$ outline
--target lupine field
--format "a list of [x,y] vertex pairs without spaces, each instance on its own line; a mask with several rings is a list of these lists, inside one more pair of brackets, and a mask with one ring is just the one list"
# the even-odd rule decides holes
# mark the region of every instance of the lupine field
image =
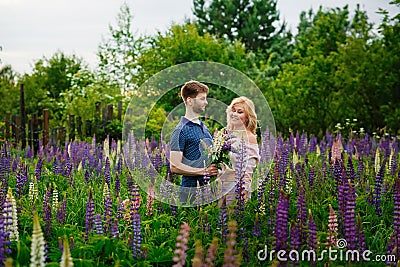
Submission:
[[[141,190],[136,181],[145,178],[155,169],[164,177],[179,179],[170,175],[168,162],[162,151],[168,151],[168,144],[151,141],[136,141],[147,148],[148,157],[139,154],[131,171],[124,165],[124,143],[108,139],[96,142],[94,137],[91,143],[74,141],[61,146],[51,145],[41,147],[36,156],[29,147],[22,151],[5,142],[1,148],[0,171],[1,186],[0,197],[2,212],[0,218],[0,265],[12,266],[221,266],[395,266],[400,253],[397,249],[400,238],[400,204],[399,139],[389,136],[379,138],[365,134],[327,134],[321,140],[304,134],[293,134],[288,138],[276,137],[274,152],[260,145],[261,160],[255,174],[259,182],[258,187],[248,202],[243,202],[239,194],[238,201],[229,206],[215,202],[197,207],[177,207],[158,201],[151,189]],[[317,258],[286,257],[287,261],[276,255],[278,250],[293,251],[314,250]],[[370,251],[369,260],[344,258],[346,250]],[[336,250],[336,258],[329,258],[323,251]],[[265,160],[268,156],[275,160],[270,164]],[[382,255],[380,262],[376,261],[376,255]],[[346,241],[345,246],[337,240]]]

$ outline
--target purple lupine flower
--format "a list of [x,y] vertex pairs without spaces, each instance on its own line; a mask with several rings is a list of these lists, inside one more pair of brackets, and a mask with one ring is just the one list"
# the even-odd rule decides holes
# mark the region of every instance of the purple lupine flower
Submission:
[[345,199],[346,199],[345,209],[344,226],[344,238],[346,239],[347,243],[347,248],[352,249],[356,249],[357,243],[357,235],[355,221],[355,212],[356,204],[355,199],[356,201],[355,189],[354,185],[349,180],[346,187],[347,190]]
[[[393,235],[392,240],[393,238],[394,247],[395,247],[399,248],[400,244],[400,172],[399,170],[397,179],[395,180],[394,187],[394,201],[393,230]],[[396,259],[400,259],[400,251],[398,248],[396,251]],[[390,253],[392,252],[391,250]]]
[[52,168],[52,172],[57,175],[61,175],[63,174],[63,170],[61,166],[63,164],[59,161],[61,161],[60,155],[57,155],[54,159]]
[[343,176],[343,169],[342,161],[340,160],[335,160],[334,163],[334,169],[333,174],[336,181],[336,185],[338,186],[341,185],[346,178],[341,176]]
[[300,249],[302,245],[300,238],[300,229],[299,224],[292,220],[290,226],[290,248],[293,250],[300,250]]
[[102,221],[101,216],[100,214],[96,214],[94,222],[94,227],[96,231],[96,234],[101,235],[103,235],[104,234],[103,229]]
[[242,256],[244,260],[245,261],[243,262],[248,264],[250,261],[249,250],[249,246],[248,237],[246,236],[244,237],[243,238],[243,249]]
[[206,212],[203,212],[202,215],[201,219],[202,223],[203,232],[205,233],[209,233],[210,235],[211,231],[210,224],[208,218],[208,216]]
[[[268,175],[264,178],[266,179],[262,179],[261,183],[259,185],[257,192],[257,212],[260,213],[262,212],[261,209],[265,209],[264,197],[266,185],[268,177]],[[262,211],[265,212],[265,210]]]
[[159,201],[157,207],[157,214],[163,214],[164,212],[163,205],[162,207],[162,203],[163,202]]
[[49,203],[45,206],[44,213],[44,219],[43,219],[45,223],[45,235],[47,238],[51,238],[52,234],[52,210],[50,205]]
[[276,219],[275,234],[274,232],[275,238],[275,249],[276,251],[283,250],[287,249],[288,233],[289,200],[289,196],[282,190],[281,190],[279,195],[277,207],[276,212]]
[[67,201],[66,194],[64,194],[64,197],[62,202],[61,205],[59,205],[56,215],[56,219],[58,223],[62,224],[65,223],[66,217]]
[[120,174],[116,173],[115,184],[114,190],[114,194],[115,196],[119,196],[120,194],[120,188],[121,188],[119,175]]
[[122,201],[120,196],[117,196],[117,218],[119,219],[123,218],[124,212],[125,214],[125,209],[123,201]]
[[43,219],[45,223],[45,226],[44,233],[47,238],[50,238],[52,235],[52,210],[50,201],[51,197],[51,191],[52,193],[51,186],[48,186],[44,197],[43,205],[43,209],[44,217]]
[[95,206],[93,198],[92,188],[90,186],[89,190],[89,194],[88,201],[86,207],[86,212],[85,231],[86,229],[85,236],[86,240],[88,239],[89,233],[90,233],[92,229],[94,229],[95,210],[94,208]]
[[313,189],[314,185],[313,187],[314,184],[315,176],[315,171],[313,166],[312,166],[309,171],[309,183],[310,189]]
[[107,183],[110,189],[111,184],[110,169],[110,162],[108,156],[106,159],[104,170],[104,177],[105,183]]
[[309,148],[309,152],[314,153],[312,152],[316,152],[317,149],[316,148],[318,144],[318,142],[317,138],[313,135],[310,137]]
[[120,156],[119,155],[118,160],[116,167],[116,172],[117,174],[121,174],[122,172],[122,157]]
[[0,216],[0,262],[3,263],[6,261],[8,255],[12,253],[11,248],[10,250],[11,243],[9,240],[9,234],[6,230],[5,232],[4,217],[2,216]]
[[63,251],[63,240],[61,236],[59,236],[58,239],[58,249],[61,251]]
[[228,217],[226,205],[226,196],[223,196],[222,200],[222,204],[219,211],[218,221],[218,225],[217,230],[219,230],[221,235],[222,240],[226,240],[227,232],[228,234],[227,225]]
[[360,252],[364,252],[367,248],[366,247],[366,241],[365,234],[363,229],[362,222],[360,216],[357,216],[357,240],[358,248]]
[[[341,222],[343,222],[345,218],[346,206],[346,195],[348,191],[348,182],[346,182],[346,183],[338,185],[338,221]],[[339,225],[339,233],[342,235],[344,235],[344,227],[343,223],[342,223],[340,224]],[[343,169],[341,177],[342,176],[346,176],[346,174],[344,170]]]
[[73,237],[71,235],[70,240],[70,247],[71,249],[75,249],[76,247],[76,245]]
[[[290,249],[293,250],[300,251],[300,249],[302,245],[300,238],[300,229],[298,223],[297,223],[293,220],[292,219],[290,226],[291,224],[290,231]],[[298,265],[298,262],[294,260],[293,264]]]
[[18,154],[15,158],[14,158],[12,166],[12,172],[15,172],[17,170],[20,160],[20,155],[19,157],[20,152],[20,150]]
[[43,160],[42,158],[39,158],[35,169],[35,174],[36,180],[39,184],[40,181],[41,175],[42,170]]
[[307,153],[308,145],[308,140],[307,135],[304,131],[301,136],[301,144],[299,148],[300,148],[299,152],[301,152],[298,154],[302,155],[305,155]]
[[112,214],[112,201],[111,194],[108,192],[105,197],[104,202],[104,233],[107,234],[110,232],[112,224],[112,219],[113,221]]
[[311,210],[309,210],[308,215],[308,227],[309,231],[308,240],[308,248],[314,250],[314,252],[317,248],[318,242],[317,233],[317,229],[314,221],[313,218]]
[[170,205],[170,212],[171,216],[176,217],[177,213],[177,207],[174,205]]
[[304,189],[301,185],[299,188],[299,194],[297,203],[297,207],[298,213],[296,218],[297,226],[299,229],[300,234],[299,238],[301,246],[302,246],[306,245],[307,239],[307,213],[305,195]]
[[131,215],[134,215],[132,214],[137,213],[141,204],[141,198],[138,184],[135,182],[133,182],[133,183],[130,190],[131,194]]
[[376,174],[374,189],[374,203],[377,215],[380,216],[382,215],[382,209],[380,204],[381,200],[381,194],[382,186],[385,170],[386,160],[386,156],[383,161],[379,171],[377,175]]
[[353,181],[357,178],[357,176],[354,170],[353,161],[352,163],[352,158],[350,155],[348,159],[347,172],[347,177]]
[[[242,138],[241,143],[239,150],[239,154],[237,158],[237,162],[236,162],[234,179],[236,182],[236,190],[235,188],[237,202],[235,208],[235,213],[237,217],[238,221],[239,220],[243,219],[241,215],[244,210],[245,195],[244,186],[244,178],[246,166],[247,162],[245,157],[247,148],[245,144],[244,139],[243,140]],[[239,225],[241,225],[240,222]]]
[[120,234],[119,235],[118,219],[116,218],[114,218],[113,223],[111,227],[111,237],[116,238],[118,239]]
[[16,193],[15,191],[16,197],[20,197],[22,196],[24,192],[24,188],[28,181],[26,170],[26,166],[24,165],[22,161],[19,162],[17,173],[16,176]]
[[71,178],[70,177],[72,173],[72,166],[70,157],[68,153],[66,153],[65,159],[65,163],[64,167],[63,176],[67,178]]
[[252,232],[254,236],[259,237],[261,236],[261,230],[260,226],[259,217],[258,213],[256,213],[254,223],[253,230]]
[[5,142],[3,145],[3,147],[1,152],[0,161],[0,178],[2,179],[6,177],[6,176],[10,171],[10,156],[7,151],[6,144]]
[[397,159],[397,153],[395,153],[394,150],[391,154],[390,167],[390,175],[395,176],[395,175],[397,171],[398,160]]
[[86,184],[88,183],[89,177],[89,172],[86,168],[84,175],[84,179]]
[[132,222],[133,238],[133,248],[132,246],[133,257],[136,259],[142,257],[142,249],[141,247],[142,239],[140,215],[138,212],[134,214]]

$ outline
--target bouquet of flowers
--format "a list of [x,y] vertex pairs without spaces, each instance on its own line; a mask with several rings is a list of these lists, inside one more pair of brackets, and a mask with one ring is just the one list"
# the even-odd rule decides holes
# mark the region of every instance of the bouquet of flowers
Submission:
[[230,141],[231,136],[224,128],[220,130],[217,130],[214,134],[213,142],[211,146],[207,147],[205,143],[203,143],[208,160],[208,164],[215,164],[218,169],[223,169],[222,165],[225,164],[226,167],[232,168],[232,163],[229,154],[232,148]]

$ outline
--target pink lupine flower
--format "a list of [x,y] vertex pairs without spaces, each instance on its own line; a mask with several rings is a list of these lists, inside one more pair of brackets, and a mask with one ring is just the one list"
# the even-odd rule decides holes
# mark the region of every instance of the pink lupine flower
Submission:
[[328,232],[327,241],[326,245],[330,247],[337,247],[338,226],[338,223],[337,216],[331,205],[329,205],[330,213],[329,211],[328,228]]
[[187,223],[183,223],[181,226],[181,231],[180,229],[179,234],[177,237],[176,250],[175,248],[173,260],[176,263],[172,266],[174,267],[180,267],[185,266],[186,255],[187,245],[189,238],[190,231],[190,227]]

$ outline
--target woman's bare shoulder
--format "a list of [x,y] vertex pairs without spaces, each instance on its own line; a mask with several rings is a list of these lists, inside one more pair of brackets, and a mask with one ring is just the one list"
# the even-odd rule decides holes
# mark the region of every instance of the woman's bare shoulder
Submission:
[[248,135],[247,133],[249,143],[254,144],[258,144],[257,141],[257,136],[254,134],[250,132],[248,132]]

